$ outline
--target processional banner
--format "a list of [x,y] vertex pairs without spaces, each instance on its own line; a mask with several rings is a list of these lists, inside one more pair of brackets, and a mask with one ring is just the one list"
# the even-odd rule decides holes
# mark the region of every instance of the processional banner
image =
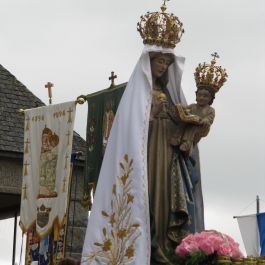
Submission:
[[71,168],[70,163],[72,147],[73,129],[76,107],[75,102],[67,102],[65,103],[25,110],[24,146],[23,177],[21,198],[20,225],[24,233],[27,233],[26,265],[33,261],[38,261],[40,265],[57,264],[56,261],[62,259],[64,248],[65,231],[67,219],[68,193],[68,188],[71,181]]
[[255,214],[243,216],[238,216],[236,217],[238,222],[239,227],[244,244],[247,255],[250,256],[256,257],[265,255],[265,214],[264,212],[262,213]]
[[113,88],[106,89],[96,93],[85,96],[88,104],[87,127],[87,132],[86,136],[87,142],[86,162],[85,177],[85,187],[88,187],[88,183],[92,183],[96,185],[98,177],[109,136],[112,125],[119,103],[124,91],[126,84],[127,83],[116,86]]

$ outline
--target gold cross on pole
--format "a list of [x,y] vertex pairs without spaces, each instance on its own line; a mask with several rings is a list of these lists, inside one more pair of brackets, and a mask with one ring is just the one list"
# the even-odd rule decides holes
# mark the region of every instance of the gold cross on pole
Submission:
[[49,100],[49,104],[52,104],[52,87],[54,86],[51,82],[47,82],[47,85],[46,83],[45,88],[48,88],[48,94]]
[[27,166],[31,165],[26,161],[24,164],[24,168],[25,166],[24,171],[24,176],[27,176],[28,174]]
[[67,123],[72,123],[72,118],[71,114],[73,111],[73,109],[69,107],[68,111],[67,109],[68,115],[68,119]]
[[22,189],[23,189],[23,200],[27,199],[27,185],[25,184]]
[[28,138],[27,137],[27,141],[23,142],[25,143],[25,148],[24,152],[25,154],[29,153],[29,147],[28,146],[30,142]]
[[114,87],[115,86],[114,81],[115,78],[116,80],[117,76],[118,75],[114,75],[114,71],[111,72],[111,77],[110,75],[109,80],[111,80],[111,83],[110,88]]

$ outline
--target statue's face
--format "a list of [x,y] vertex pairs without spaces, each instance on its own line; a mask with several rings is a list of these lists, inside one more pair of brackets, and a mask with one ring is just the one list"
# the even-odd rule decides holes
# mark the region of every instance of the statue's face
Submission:
[[210,101],[211,103],[212,97],[209,91],[205,89],[199,89],[197,92],[196,96],[196,100],[199,106],[204,106],[209,105]]
[[172,57],[171,59],[170,55],[162,54],[156,57],[151,60],[151,67],[152,77],[155,79],[162,77],[162,75],[166,72],[168,67],[171,63],[172,61]]

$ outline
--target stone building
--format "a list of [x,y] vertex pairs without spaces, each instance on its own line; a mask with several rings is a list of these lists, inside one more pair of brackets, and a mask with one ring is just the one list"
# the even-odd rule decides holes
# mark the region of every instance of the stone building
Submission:
[[[0,65],[0,220],[13,217],[17,214],[19,215],[21,190],[22,180],[24,128],[24,117],[18,114],[19,108],[26,109],[33,108],[46,105],[32,93],[8,71],[4,67]],[[66,256],[71,256],[79,259],[82,249],[87,221],[88,210],[82,206],[84,186],[84,176],[83,172],[84,166],[84,156],[80,156],[74,164],[72,181],[71,186],[71,198],[70,202],[69,213],[66,248]],[[74,133],[73,142],[73,152],[82,151],[85,155],[85,140],[80,137],[77,133]]]

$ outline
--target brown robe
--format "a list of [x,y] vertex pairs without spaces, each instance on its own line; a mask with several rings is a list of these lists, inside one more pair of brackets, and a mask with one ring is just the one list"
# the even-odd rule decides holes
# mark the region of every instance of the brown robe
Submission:
[[180,167],[177,162],[172,175],[172,160],[174,151],[174,147],[170,144],[170,140],[173,136],[176,129],[177,117],[174,121],[174,114],[170,113],[170,109],[174,109],[170,103],[161,106],[160,101],[160,95],[162,91],[154,90],[150,117],[148,147],[148,179],[149,195],[152,249],[151,264],[171,264],[168,259],[168,253],[173,251],[179,242],[188,232],[182,229],[183,225],[189,221],[189,216],[186,203],[187,192],[185,190]]

